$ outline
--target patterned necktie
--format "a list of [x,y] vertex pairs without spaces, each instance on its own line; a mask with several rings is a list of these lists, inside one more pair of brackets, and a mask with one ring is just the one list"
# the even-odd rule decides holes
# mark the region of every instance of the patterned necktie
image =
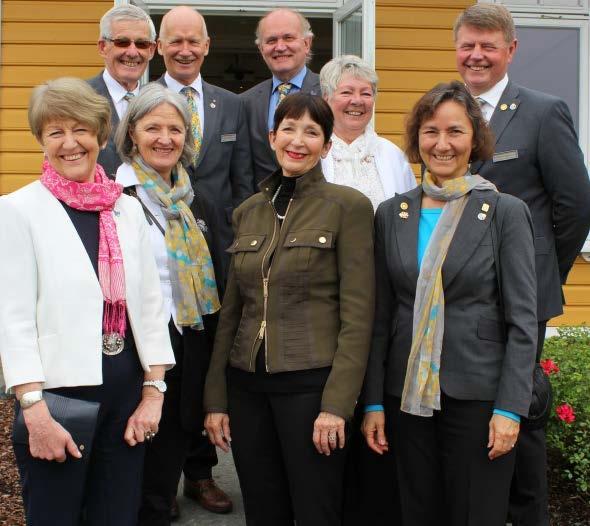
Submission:
[[476,97],[475,99],[478,103],[480,107],[482,114],[485,120],[488,121],[488,117],[487,116],[485,107],[486,105],[486,101],[482,98],[480,97]]
[[181,93],[187,98],[191,119],[191,130],[193,135],[195,155],[193,160],[193,164],[197,160],[200,150],[202,142],[202,135],[200,119],[197,106],[196,91],[193,87],[189,86],[182,88]]
[[128,92],[124,95],[123,99],[128,103],[132,100],[131,99],[135,96],[133,92]]
[[279,96],[277,102],[277,107],[285,98],[290,92],[293,86],[291,83],[282,83],[277,86],[277,90],[279,94]]

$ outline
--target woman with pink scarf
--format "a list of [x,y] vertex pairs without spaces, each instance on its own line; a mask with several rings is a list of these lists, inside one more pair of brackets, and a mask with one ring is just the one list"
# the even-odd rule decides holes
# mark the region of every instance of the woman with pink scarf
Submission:
[[122,194],[122,187],[107,178],[96,157],[109,136],[111,117],[109,103],[80,79],[62,78],[42,84],[33,91],[29,109],[29,124],[45,155],[40,179],[0,199],[0,289],[3,297],[0,306],[0,354],[7,386],[17,397],[13,445],[21,477],[27,525],[72,525],[128,526],[136,524],[141,488],[144,443],[157,434],[163,400],[164,372],[174,364],[157,271],[152,254],[143,211],[135,199]]

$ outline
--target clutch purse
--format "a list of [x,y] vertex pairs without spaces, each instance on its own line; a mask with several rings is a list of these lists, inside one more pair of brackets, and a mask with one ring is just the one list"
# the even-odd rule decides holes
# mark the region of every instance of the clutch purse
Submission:
[[[44,390],[43,396],[52,417],[69,432],[80,451],[83,458],[87,458],[90,454],[96,428],[98,413],[100,406],[99,402],[88,401],[65,397]],[[19,405],[13,427],[13,443],[22,444],[28,445],[28,431],[24,419],[22,410]]]
[[537,362],[533,372],[533,386],[532,399],[528,417],[522,419],[522,424],[530,429],[541,429],[545,427],[550,416],[553,398],[552,387],[549,379],[541,367]]

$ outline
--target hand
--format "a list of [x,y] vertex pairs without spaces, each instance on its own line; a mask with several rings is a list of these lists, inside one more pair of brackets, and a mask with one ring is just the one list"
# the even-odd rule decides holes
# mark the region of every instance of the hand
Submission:
[[492,448],[487,456],[492,460],[510,452],[516,444],[520,428],[520,424],[514,420],[501,415],[494,414],[491,419],[489,425],[489,439],[487,447]]
[[138,443],[142,443],[146,438],[146,434],[151,432],[154,436],[158,431],[158,427],[161,416],[164,395],[150,387],[144,389],[142,399],[138,406],[129,419],[124,434],[124,439],[130,446],[134,446]]
[[384,411],[371,411],[364,414],[361,430],[365,437],[368,447],[380,455],[388,451],[388,444],[385,432],[385,416]]
[[340,417],[327,412],[320,412],[314,423],[313,438],[313,442],[318,452],[329,456],[332,450],[336,449],[339,446],[341,450],[345,444],[345,423],[344,419]]
[[41,401],[28,408],[23,410],[23,417],[29,433],[29,444],[30,452],[32,457],[50,461],[65,462],[67,453],[76,458],[81,458],[82,456],[77,446],[69,433],[57,422],[51,417],[45,401]]
[[207,413],[205,420],[204,425],[211,443],[217,446],[227,453],[231,446],[231,437],[228,414],[224,413]]

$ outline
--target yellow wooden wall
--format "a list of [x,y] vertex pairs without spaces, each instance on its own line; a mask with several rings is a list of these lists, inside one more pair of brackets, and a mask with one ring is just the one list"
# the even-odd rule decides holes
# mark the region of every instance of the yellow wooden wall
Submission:
[[88,78],[96,74],[102,66],[102,59],[98,56],[96,44],[99,32],[98,22],[103,14],[113,5],[113,1],[64,0],[60,1],[40,0],[2,0],[0,92],[0,194],[5,194],[18,188],[38,177],[42,158],[39,147],[28,129],[26,110],[31,89],[45,80],[66,75]]

